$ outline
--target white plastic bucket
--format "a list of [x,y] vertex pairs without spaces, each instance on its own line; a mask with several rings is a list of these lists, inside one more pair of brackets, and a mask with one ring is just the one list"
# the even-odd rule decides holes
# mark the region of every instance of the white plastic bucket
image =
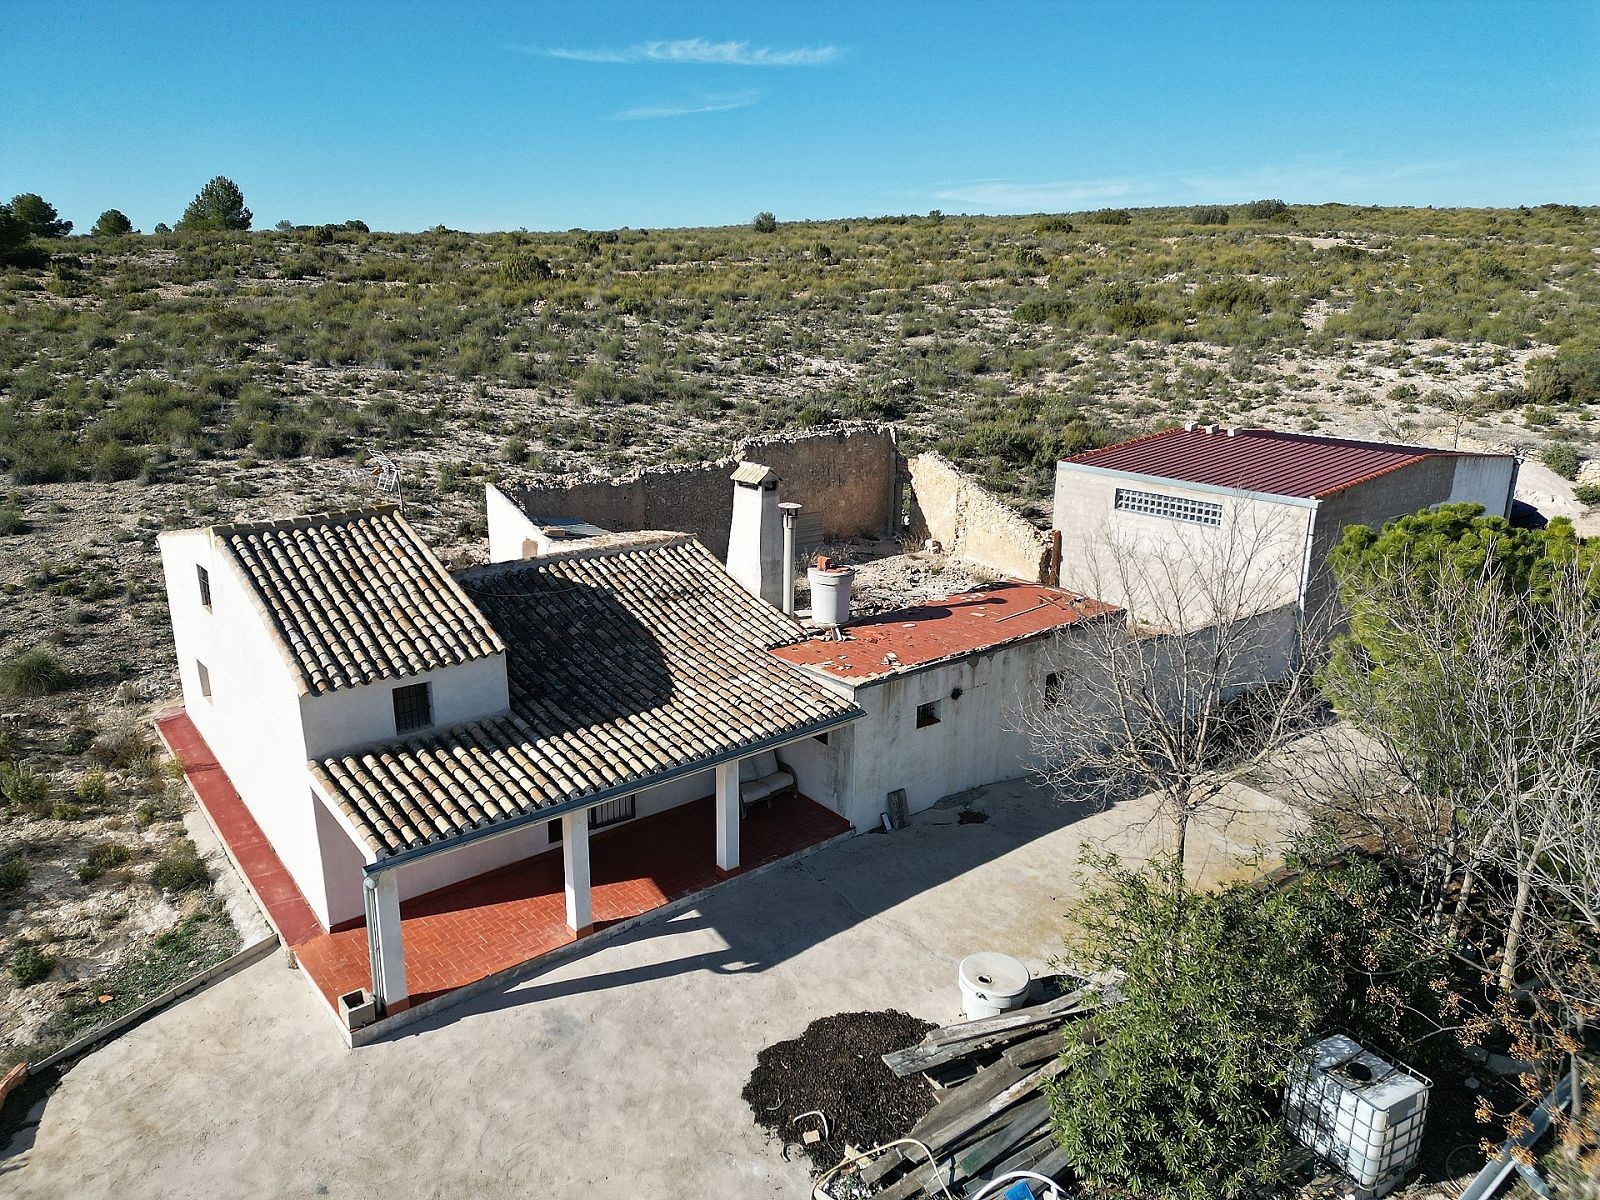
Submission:
[[1014,958],[999,953],[985,952],[971,955],[962,960],[958,972],[963,1014],[969,1020],[995,1016],[1025,1004],[1032,978],[1025,965]]

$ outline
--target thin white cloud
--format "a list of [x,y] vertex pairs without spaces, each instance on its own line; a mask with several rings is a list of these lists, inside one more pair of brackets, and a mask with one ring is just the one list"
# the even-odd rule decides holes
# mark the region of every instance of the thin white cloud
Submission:
[[841,47],[830,45],[785,49],[757,46],[741,41],[715,42],[698,38],[650,41],[620,48],[600,48],[592,49],[517,47],[530,53],[577,62],[614,64],[649,63],[702,64],[756,67],[806,67],[826,65],[837,60],[844,52]]
[[754,91],[732,95],[703,97],[699,99],[640,106],[620,111],[611,115],[610,119],[618,121],[637,121],[666,119],[683,116],[734,110],[754,105],[762,99],[763,93]]
[[999,179],[988,179],[949,184],[932,193],[934,198],[949,203],[976,205],[987,211],[1049,211],[1124,198],[1134,190],[1134,185],[1125,180],[1066,180],[1033,182]]

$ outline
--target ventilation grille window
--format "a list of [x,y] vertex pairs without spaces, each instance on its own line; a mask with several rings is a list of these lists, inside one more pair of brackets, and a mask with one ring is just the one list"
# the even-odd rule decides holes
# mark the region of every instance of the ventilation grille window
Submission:
[[1222,509],[1220,504],[1183,497],[1158,494],[1133,489],[1117,488],[1115,495],[1115,509],[1209,526],[1220,526]]

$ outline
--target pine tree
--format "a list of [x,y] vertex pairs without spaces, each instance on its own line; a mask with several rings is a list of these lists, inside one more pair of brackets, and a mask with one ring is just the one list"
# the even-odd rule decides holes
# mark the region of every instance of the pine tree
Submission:
[[239,187],[226,177],[217,176],[205,185],[186,209],[178,225],[179,230],[201,231],[249,230],[254,215],[244,204],[244,197]]

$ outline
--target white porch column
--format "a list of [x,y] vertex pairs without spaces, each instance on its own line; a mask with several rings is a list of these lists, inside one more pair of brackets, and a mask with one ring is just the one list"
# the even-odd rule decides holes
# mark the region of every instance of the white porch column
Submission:
[[586,809],[561,816],[566,915],[567,922],[575,937],[585,936],[593,930],[588,818]]
[[365,884],[370,888],[369,921],[369,940],[373,940],[374,992],[386,1011],[404,1009],[408,997],[397,873],[391,869],[368,877]]
[[716,849],[716,865],[722,872],[735,872],[740,866],[740,818],[739,761],[719,763],[715,769]]

